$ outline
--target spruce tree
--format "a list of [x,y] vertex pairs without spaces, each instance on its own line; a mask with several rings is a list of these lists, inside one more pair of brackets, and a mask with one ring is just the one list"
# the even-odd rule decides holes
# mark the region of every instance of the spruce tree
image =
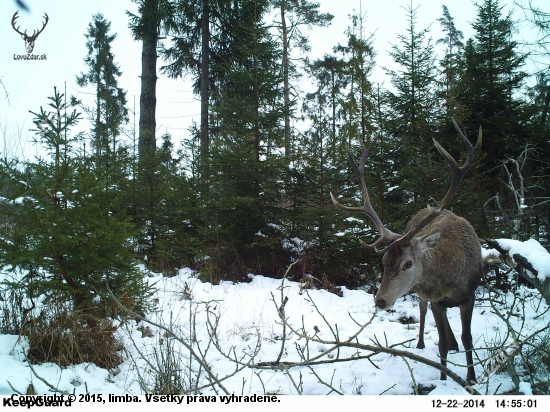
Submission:
[[[315,94],[325,93],[329,100],[330,112],[330,128],[328,146],[327,148],[329,157],[333,163],[337,161],[338,152],[337,147],[343,144],[342,136],[338,135],[339,129],[343,127],[340,123],[342,119],[342,111],[341,106],[345,100],[344,91],[349,82],[349,78],[346,61],[333,55],[326,55],[321,59],[316,60],[309,64],[309,71],[318,84],[318,90]],[[306,102],[310,99],[306,95]]]
[[157,49],[160,35],[168,30],[169,17],[173,11],[173,4],[168,0],[134,0],[138,5],[138,14],[127,13],[130,19],[129,25],[135,40],[142,40],[142,58],[139,131],[139,158],[145,157],[147,153],[154,154],[156,147],[156,94],[157,72]]
[[94,15],[85,35],[87,40],[86,45],[88,52],[85,61],[88,71],[77,76],[77,84],[82,87],[90,85],[95,86],[95,108],[85,108],[93,123],[92,136],[92,144],[98,157],[107,163],[113,162],[116,154],[116,138],[120,133],[122,125],[128,121],[128,111],[126,107],[126,92],[118,86],[118,79],[122,73],[114,60],[114,56],[111,50],[111,45],[117,34],[109,35],[111,23],[101,14]]
[[483,150],[486,155],[482,170],[487,171],[495,168],[506,155],[516,156],[524,145],[527,132],[525,128],[526,120],[522,112],[522,104],[518,97],[518,93],[523,84],[526,74],[521,69],[526,57],[519,53],[517,42],[512,39],[514,24],[510,14],[502,16],[502,7],[498,0],[485,0],[477,5],[478,15],[472,25],[476,35],[466,43],[464,54],[464,67],[461,84],[460,101],[469,111],[465,118],[467,130],[476,135],[480,124],[484,131]]
[[445,36],[437,40],[436,44],[443,44],[445,47],[445,53],[444,58],[439,62],[442,69],[443,78],[442,85],[443,97],[445,101],[445,116],[447,123],[450,117],[456,117],[458,111],[456,98],[457,92],[457,87],[460,76],[460,64],[463,46],[462,41],[464,37],[462,31],[458,30],[455,25],[454,20],[447,7],[443,4],[443,16],[437,19],[441,25]]
[[[524,11],[526,11],[527,19],[530,23],[538,32],[538,36],[535,42],[529,45],[531,50],[530,54],[532,58],[537,60],[542,59],[546,61],[550,56],[550,49],[548,39],[550,35],[550,13],[535,5],[530,1],[527,6],[521,6]],[[543,129],[544,133],[548,134],[550,130],[550,118],[549,114],[550,104],[550,65],[544,64],[535,74],[537,77],[537,85],[539,96],[536,103],[540,111],[540,124]]]
[[472,24],[476,34],[465,43],[460,82],[457,88],[457,99],[461,112],[458,120],[464,123],[460,124],[469,136],[476,137],[480,125],[483,130],[483,150],[478,166],[472,175],[475,181],[475,187],[465,192],[477,197],[476,206],[480,212],[481,220],[476,225],[476,220],[473,216],[469,217],[481,235],[491,229],[486,213],[485,203],[497,193],[502,190],[501,203],[506,207],[508,201],[506,191],[494,172],[500,169],[501,163],[508,156],[516,158],[523,149],[530,138],[529,122],[530,114],[519,95],[526,74],[521,70],[526,56],[519,53],[517,43],[513,38],[514,24],[510,14],[503,15],[503,9],[498,0],[485,0],[477,4],[477,18]]
[[348,93],[342,103],[343,133],[349,144],[355,139],[360,138],[366,141],[370,141],[371,136],[375,129],[374,120],[373,88],[370,76],[375,64],[376,53],[373,48],[373,35],[366,35],[365,30],[366,15],[361,12],[351,15],[352,25],[346,30],[347,44],[335,46],[335,52],[341,53],[346,63],[346,69],[344,73],[348,87]]
[[438,200],[442,198],[441,190],[448,187],[441,178],[449,174],[439,157],[435,158],[432,140],[437,129],[437,119],[440,102],[436,94],[436,74],[435,56],[428,29],[419,30],[416,23],[418,7],[414,8],[410,5],[405,8],[408,21],[407,34],[398,34],[399,44],[393,45],[390,53],[396,63],[400,66],[400,70],[387,70],[395,91],[389,90],[385,99],[387,104],[386,114],[389,137],[387,141],[386,150],[392,153],[392,173],[384,183],[394,188],[388,196],[386,204],[393,203],[393,213],[387,214],[400,220],[398,231],[412,215],[418,211],[418,205],[425,205],[432,198]]
[[[385,129],[377,121],[376,98],[371,78],[375,63],[376,53],[373,47],[374,36],[365,32],[367,14],[361,11],[350,15],[351,25],[346,31],[347,43],[334,48],[335,52],[341,54],[345,64],[342,75],[346,85],[346,89],[340,108],[342,126],[340,130],[339,141],[348,143],[354,152],[359,148],[361,141],[368,145],[372,140],[376,132],[381,132]],[[379,156],[370,156],[366,170],[368,180],[371,184],[371,194],[374,203],[378,205],[380,216],[384,216],[385,193],[384,172],[383,158]],[[348,163],[344,147],[338,147],[339,162],[335,163],[336,169],[343,168],[347,171],[345,180],[340,179],[340,188],[339,193],[345,198],[351,198],[350,202],[361,200],[360,192],[356,178]],[[371,222],[367,219],[363,222],[357,219],[347,219],[345,233],[339,240],[343,242],[351,242],[352,246],[358,241],[357,237],[376,233],[370,229]],[[358,261],[348,256],[351,261]]]
[[160,52],[166,62],[161,68],[161,72],[172,78],[180,78],[186,75],[192,75],[194,92],[200,96],[201,106],[201,118],[199,131],[200,149],[198,169],[201,179],[201,185],[199,195],[206,196],[208,191],[211,131],[210,110],[213,89],[218,81],[224,74],[217,66],[231,56],[223,56],[223,49],[230,40],[231,30],[235,20],[231,20],[230,13],[233,4],[219,0],[202,0],[198,2],[193,2],[185,0],[175,0],[171,2],[172,12],[167,18],[167,30],[169,34],[169,40],[167,45],[162,45]]
[[119,193],[118,188],[106,181],[93,163],[77,154],[77,145],[80,135],[72,136],[70,131],[77,126],[81,114],[69,110],[63,95],[54,88],[54,95],[48,99],[50,110],[41,109],[34,116],[35,134],[48,156],[24,163],[2,164],[0,180],[7,182],[11,190],[7,199],[13,204],[11,220],[17,230],[1,227],[2,247],[0,253],[0,263],[22,271],[23,277],[12,282],[11,286],[25,290],[30,298],[36,298],[43,294],[60,302],[72,302],[74,309],[87,311],[110,298],[108,287],[119,297],[124,295],[139,308],[143,303],[146,289],[141,280],[128,245],[129,238],[135,235],[132,224],[126,220],[124,212],[114,213],[111,209],[111,202]]
[[216,34],[224,32],[224,46],[217,50],[219,60],[211,66],[213,90],[211,97],[210,158],[211,171],[208,183],[208,196],[194,195],[196,226],[200,228],[200,241],[203,246],[202,254],[209,257],[207,261],[201,262],[203,272],[213,281],[225,278],[243,280],[249,272],[268,274],[277,273],[281,264],[273,255],[281,248],[279,239],[260,235],[276,226],[282,192],[282,154],[277,148],[283,146],[280,58],[280,49],[264,20],[270,4],[266,1],[224,3],[224,24]]
[[[365,234],[365,224],[357,219],[348,220],[334,207],[330,197],[330,192],[342,194],[352,193],[351,198],[357,191],[357,183],[352,180],[344,182],[342,176],[346,176],[348,168],[345,149],[346,137],[341,131],[347,130],[342,126],[340,105],[343,98],[343,88],[347,79],[343,61],[337,59],[333,56],[325,56],[324,59],[313,62],[309,67],[311,78],[315,83],[316,90],[305,97],[302,111],[304,116],[311,125],[297,140],[296,161],[293,171],[294,216],[295,220],[292,236],[303,241],[297,257],[301,258],[301,264],[303,273],[313,276],[333,284],[354,286],[358,284],[357,268],[362,261],[357,258],[360,250],[358,236]],[[349,183],[350,190],[344,183]]]

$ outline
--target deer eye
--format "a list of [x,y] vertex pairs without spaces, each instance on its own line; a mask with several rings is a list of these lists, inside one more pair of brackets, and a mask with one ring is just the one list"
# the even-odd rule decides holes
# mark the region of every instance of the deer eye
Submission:
[[403,266],[403,270],[404,270],[408,269],[412,267],[412,261],[408,260],[410,261],[407,261]]

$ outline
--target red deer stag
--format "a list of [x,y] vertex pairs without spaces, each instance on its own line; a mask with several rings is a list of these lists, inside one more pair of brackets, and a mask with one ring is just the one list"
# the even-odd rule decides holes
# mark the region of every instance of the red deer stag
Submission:
[[[482,274],[482,260],[479,241],[473,228],[468,221],[445,209],[454,197],[463,177],[475,162],[482,146],[482,131],[480,126],[477,143],[474,148],[453,119],[453,123],[461,139],[468,149],[468,157],[460,168],[454,158],[434,139],[434,143],[438,151],[447,161],[452,171],[452,179],[450,187],[440,204],[434,208],[430,206],[419,211],[407,224],[404,235],[397,234],[386,228],[371,205],[364,175],[365,160],[375,144],[375,138],[367,150],[362,142],[362,153],[359,166],[347,146],[349,162],[359,178],[364,205],[360,207],[349,207],[341,205],[331,193],[331,197],[335,205],[342,210],[366,214],[372,220],[381,236],[371,245],[363,244],[369,249],[373,249],[379,254],[383,255],[382,261],[384,269],[383,279],[375,299],[376,306],[380,309],[390,309],[397,299],[412,290],[420,296],[421,328],[418,347],[424,347],[423,336],[424,318],[428,301],[430,301],[439,337],[438,347],[442,366],[446,366],[446,360],[449,349],[457,349],[457,343],[449,324],[446,312],[448,307],[459,306],[462,326],[462,342],[466,353],[468,382],[475,382],[472,351],[471,322],[474,304],[474,292],[480,281]],[[442,371],[441,379],[447,379]]]

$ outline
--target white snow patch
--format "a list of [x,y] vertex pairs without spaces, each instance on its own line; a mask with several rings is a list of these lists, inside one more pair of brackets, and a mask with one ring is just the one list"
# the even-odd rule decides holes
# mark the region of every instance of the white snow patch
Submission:
[[[507,239],[495,239],[501,247],[508,252],[511,258],[514,254],[518,254],[527,259],[538,273],[538,278],[542,283],[546,278],[550,278],[550,255],[540,243],[534,239],[530,239],[526,241],[522,241]],[[528,271],[527,272],[533,277],[535,276]]]

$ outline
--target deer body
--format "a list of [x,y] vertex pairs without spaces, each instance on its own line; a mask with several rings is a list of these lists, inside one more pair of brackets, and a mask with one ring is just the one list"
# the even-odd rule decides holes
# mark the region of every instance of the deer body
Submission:
[[[472,294],[478,285],[482,272],[482,261],[480,245],[476,234],[469,222],[449,211],[443,211],[441,215],[417,233],[417,239],[439,231],[439,241],[436,246],[422,250],[418,248],[405,252],[403,247],[395,248],[387,252],[383,258],[385,273],[380,289],[376,297],[377,302],[383,300],[387,305],[377,305],[382,309],[387,309],[400,297],[412,289],[423,299],[449,307],[459,306],[466,298]],[[409,258],[412,262],[412,266],[401,275],[412,279],[398,282],[392,279],[391,273],[396,273],[400,268],[399,264]],[[405,231],[408,231],[429,213],[429,209],[422,209],[407,224]],[[399,287],[398,283],[403,284],[410,283],[411,287],[407,291]],[[420,259],[419,264],[421,269],[415,273],[416,259]],[[396,256],[401,254],[401,260]]]
[[[424,348],[424,323],[427,301],[430,301],[439,336],[438,346],[442,365],[446,367],[446,358],[449,350],[458,350],[458,345],[447,319],[446,312],[447,307],[460,307],[462,324],[462,341],[466,354],[468,365],[473,365],[472,351],[471,322],[474,300],[474,292],[480,281],[482,274],[482,260],[478,238],[472,226],[464,219],[448,211],[443,211],[441,215],[417,233],[417,239],[439,232],[440,236],[438,245],[424,250],[403,251],[399,246],[388,251],[384,256],[384,276],[375,302],[380,309],[388,309],[400,297],[411,290],[420,296],[421,324],[417,348]],[[415,215],[407,225],[405,231],[409,230],[413,227],[429,213],[429,209],[423,209]],[[475,381],[475,373],[472,366],[468,366],[467,380]],[[403,266],[409,258],[413,263],[409,269],[402,271]],[[400,286],[410,284],[409,290]],[[445,379],[443,372],[440,379]],[[413,269],[421,267],[418,272]],[[400,279],[408,277],[413,279]]]
[[[363,144],[361,158],[358,166],[348,146],[348,158],[360,181],[364,205],[360,207],[349,207],[341,205],[330,193],[334,204],[343,210],[365,214],[372,220],[380,234],[380,238],[370,245],[365,245],[368,249],[373,249],[383,256],[382,260],[384,272],[381,284],[375,300],[378,309],[390,309],[397,299],[412,290],[420,296],[420,335],[417,347],[424,348],[423,334],[427,302],[430,301],[439,336],[438,347],[442,365],[446,366],[446,357],[450,349],[458,349],[458,345],[449,324],[446,313],[447,308],[458,306],[460,310],[462,329],[461,339],[466,353],[468,382],[475,381],[475,374],[473,366],[471,324],[474,302],[474,292],[482,276],[482,260],[479,240],[472,226],[464,219],[445,209],[456,193],[463,177],[475,161],[481,149],[482,135],[480,127],[477,144],[474,148],[453,120],[455,126],[461,139],[468,149],[468,156],[464,164],[459,167],[454,158],[434,140],[435,146],[448,163],[452,171],[452,181],[449,190],[436,208],[428,207],[418,212],[407,224],[404,236],[393,232],[386,228],[371,205],[364,174],[365,160],[375,144],[376,138],[367,150]],[[447,379],[442,371],[440,379]],[[381,245],[385,246],[381,249],[377,247]]]

